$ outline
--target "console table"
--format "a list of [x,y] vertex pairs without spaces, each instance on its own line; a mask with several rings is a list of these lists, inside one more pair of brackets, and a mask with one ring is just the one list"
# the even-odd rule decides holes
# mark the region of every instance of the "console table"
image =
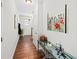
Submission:
[[[39,44],[42,47],[45,53],[45,54],[50,54],[52,56],[52,58],[48,58],[48,59],[78,59],[70,54],[64,51],[64,56],[59,56],[59,55],[57,55],[57,51],[56,51],[57,46],[53,45],[51,42],[48,41],[47,43],[41,42],[40,40],[38,40],[38,49],[39,49]],[[64,57],[65,56],[65,57]]]

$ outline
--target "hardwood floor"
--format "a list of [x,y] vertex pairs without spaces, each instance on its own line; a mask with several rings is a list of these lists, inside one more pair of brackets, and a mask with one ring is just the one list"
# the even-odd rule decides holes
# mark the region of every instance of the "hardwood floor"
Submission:
[[17,45],[16,50],[14,54],[14,55],[13,59],[41,59],[39,56],[39,55],[34,44],[33,44],[31,36],[23,36],[25,37],[20,37],[20,38]]

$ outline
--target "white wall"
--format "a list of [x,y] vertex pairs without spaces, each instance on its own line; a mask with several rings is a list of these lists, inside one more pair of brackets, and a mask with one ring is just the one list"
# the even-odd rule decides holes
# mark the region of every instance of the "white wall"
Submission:
[[[56,4],[57,7],[59,5],[60,7],[59,3],[61,3],[62,6],[63,2],[59,0],[60,1],[50,0],[51,1],[47,0],[43,0],[41,3],[43,2],[43,8],[41,7],[40,6],[38,12],[40,13],[38,14],[39,22],[40,26],[39,24],[40,33],[41,33],[41,29],[43,29],[43,33],[48,36],[48,40],[55,44],[57,43],[61,43],[63,47],[65,50],[66,51],[76,57],[77,55],[77,43],[76,45],[77,41],[77,24],[76,26],[77,22],[77,18],[76,15],[77,17],[76,13],[77,15],[76,8],[77,10],[76,6],[77,8],[76,4],[76,0],[69,0],[67,1],[68,7],[68,12],[67,25],[67,33],[66,34],[64,33],[52,31],[48,31],[47,28],[47,12],[46,14],[47,10],[47,7],[48,7],[52,6],[50,7],[54,9],[56,7],[52,4]],[[50,4],[48,6],[45,6],[47,2],[48,3]],[[56,12],[56,10],[51,10],[54,12]],[[43,23],[41,26],[42,21]],[[42,16],[43,14],[43,18]]]
[[16,9],[14,0],[2,0],[2,7],[1,11],[2,9],[1,13],[2,11],[1,15],[2,19],[1,20],[1,35],[3,39],[3,42],[1,44],[1,59],[13,59],[13,57],[15,50],[18,40],[18,33],[17,29],[14,29],[14,13],[15,15],[17,10]]

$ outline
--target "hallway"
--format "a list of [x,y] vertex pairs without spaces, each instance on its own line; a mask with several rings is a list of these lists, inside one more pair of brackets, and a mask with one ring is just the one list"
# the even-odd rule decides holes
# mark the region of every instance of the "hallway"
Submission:
[[[51,56],[52,54],[51,59],[55,57],[58,59],[63,59],[58,57],[64,54],[66,54],[70,57],[77,59],[77,21],[78,23],[77,18],[77,0],[1,0],[1,59],[47,59],[45,58],[50,59],[50,54]],[[72,58],[67,58],[67,59],[71,59]],[[18,36],[21,35],[23,36]],[[53,48],[54,47],[56,48]],[[56,50],[58,51],[55,51]]]
[[20,37],[20,38],[17,45],[14,55],[13,59],[40,59],[37,51],[32,41],[32,40],[31,36],[23,36],[25,37]]

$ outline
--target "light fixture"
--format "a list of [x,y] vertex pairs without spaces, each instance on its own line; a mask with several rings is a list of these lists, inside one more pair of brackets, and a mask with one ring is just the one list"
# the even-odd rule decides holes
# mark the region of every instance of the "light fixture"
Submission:
[[25,0],[27,4],[33,3],[32,2],[32,0]]

